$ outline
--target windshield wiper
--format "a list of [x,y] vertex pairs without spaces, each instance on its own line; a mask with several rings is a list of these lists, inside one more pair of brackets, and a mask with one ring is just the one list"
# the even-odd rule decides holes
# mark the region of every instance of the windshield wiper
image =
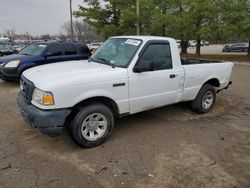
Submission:
[[97,60],[100,60],[104,62],[108,65],[109,65],[113,68],[117,67],[109,61],[103,58],[97,58]]

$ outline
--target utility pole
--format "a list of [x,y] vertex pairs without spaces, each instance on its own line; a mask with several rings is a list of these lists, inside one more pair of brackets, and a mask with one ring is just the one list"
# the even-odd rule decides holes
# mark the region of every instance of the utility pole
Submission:
[[70,0],[70,20],[71,34],[71,40],[74,41],[74,35],[73,26],[72,13],[72,0]]
[[140,7],[139,0],[136,0],[136,7],[137,21],[137,35],[140,35],[140,19],[139,21],[140,15],[140,9],[139,5]]

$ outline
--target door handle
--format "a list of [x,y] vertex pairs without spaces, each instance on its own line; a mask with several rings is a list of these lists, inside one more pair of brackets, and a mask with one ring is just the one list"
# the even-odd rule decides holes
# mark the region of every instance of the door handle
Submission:
[[170,79],[176,78],[174,77],[177,77],[177,74],[170,74],[169,78],[170,76]]

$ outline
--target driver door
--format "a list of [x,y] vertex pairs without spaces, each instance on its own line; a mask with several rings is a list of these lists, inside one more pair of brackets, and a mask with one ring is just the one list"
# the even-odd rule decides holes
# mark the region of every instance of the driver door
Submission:
[[158,42],[152,42],[145,46],[140,53],[139,58],[135,66],[139,65],[141,63],[147,63],[151,61],[154,65],[154,69],[150,71],[138,72],[132,71],[134,72],[129,73],[129,84],[130,110],[131,114],[134,113],[158,107],[177,102],[180,94],[182,90],[180,86],[180,81],[183,77],[184,73],[182,67],[174,68],[171,56],[170,44],[166,41],[160,41]]

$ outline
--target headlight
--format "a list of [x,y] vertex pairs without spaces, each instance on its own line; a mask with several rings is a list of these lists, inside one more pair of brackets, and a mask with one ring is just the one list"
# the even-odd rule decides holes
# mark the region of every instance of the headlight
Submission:
[[4,67],[9,68],[15,68],[20,64],[20,60],[13,60],[15,61],[11,61],[7,63]]
[[46,92],[39,89],[35,88],[33,92],[32,99],[34,101],[42,105],[54,105],[54,101],[53,94],[50,92]]

